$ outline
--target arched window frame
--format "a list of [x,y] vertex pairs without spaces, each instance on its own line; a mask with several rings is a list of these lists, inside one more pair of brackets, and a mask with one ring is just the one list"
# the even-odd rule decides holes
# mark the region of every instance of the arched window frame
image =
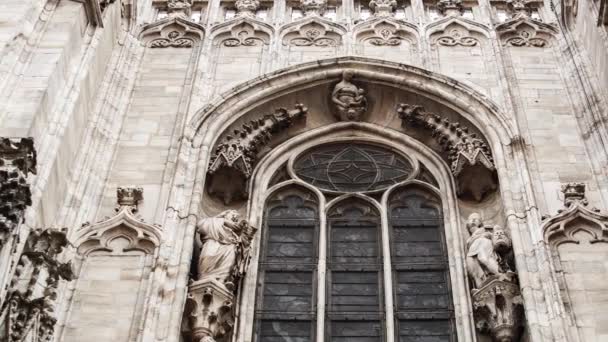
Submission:
[[[354,135],[358,142],[376,144],[400,152],[406,156],[416,156],[412,160],[415,170],[419,168],[418,159],[437,180],[439,187],[434,189],[441,201],[443,217],[444,236],[448,254],[448,264],[457,334],[459,341],[475,341],[475,334],[469,290],[463,260],[465,252],[461,236],[464,229],[457,206],[456,187],[448,166],[442,158],[425,145],[402,133],[366,123],[336,123],[303,133],[281,144],[268,153],[258,164],[252,176],[249,190],[251,195],[248,203],[247,214],[250,223],[259,227],[263,226],[263,216],[266,199],[281,188],[291,185],[298,185],[312,191],[319,199],[319,206],[325,213],[338,199],[353,196],[358,196],[372,201],[377,207],[381,215],[383,271],[385,293],[383,298],[386,311],[386,342],[395,342],[393,283],[390,259],[391,251],[390,247],[388,218],[386,209],[388,199],[393,190],[416,181],[410,179],[394,185],[387,190],[380,202],[363,194],[345,194],[326,204],[322,191],[294,177],[293,165],[295,158],[305,151],[315,146],[343,141],[352,141]],[[250,341],[254,333],[255,310],[256,286],[257,288],[260,239],[256,236],[250,269],[245,279],[240,298],[240,310],[236,328],[237,342]],[[326,303],[327,240],[321,239],[318,246],[319,254],[319,268],[317,272],[317,303]],[[275,185],[270,185],[274,172],[286,165],[292,179]],[[317,319],[316,334],[316,342],[324,342],[323,333],[325,329],[323,320]],[[320,236],[327,236],[327,224],[325,215],[320,215]],[[325,316],[325,305],[317,305],[317,318]]]

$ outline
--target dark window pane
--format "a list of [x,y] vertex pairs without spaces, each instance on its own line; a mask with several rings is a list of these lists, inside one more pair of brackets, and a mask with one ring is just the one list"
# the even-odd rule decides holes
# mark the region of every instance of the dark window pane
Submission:
[[450,342],[451,329],[449,320],[399,320],[398,324],[399,342]]
[[380,311],[380,296],[378,276],[378,272],[342,272],[334,271],[331,275],[332,280],[331,291],[331,312],[376,312]]
[[359,227],[343,226],[333,226],[331,230],[331,249],[332,263],[356,263],[373,264],[378,262],[379,249],[378,240],[378,229],[374,226],[363,226]]
[[297,226],[281,225],[272,225],[268,224],[268,235],[267,246],[265,251],[266,255],[266,262],[297,263],[311,263],[315,260],[314,251],[315,225],[301,225]]
[[311,342],[313,339],[311,335],[311,321],[299,321],[277,320],[270,320],[262,319],[260,324],[259,342]]
[[382,331],[384,328],[380,322],[381,321],[331,321],[330,325],[331,337],[331,342],[378,342],[382,341]]
[[296,312],[307,312],[311,310],[312,306],[312,272],[270,272],[266,271],[264,279],[264,297],[262,310],[267,311]]

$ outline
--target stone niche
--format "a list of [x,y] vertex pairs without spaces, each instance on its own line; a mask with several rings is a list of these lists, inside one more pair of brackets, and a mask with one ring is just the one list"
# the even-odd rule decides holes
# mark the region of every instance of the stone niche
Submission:
[[[476,126],[451,109],[437,102],[409,92],[382,84],[374,84],[362,78],[355,70],[350,80],[365,98],[363,110],[357,113],[357,119],[351,120],[341,118],[331,98],[337,84],[343,80],[343,73],[337,74],[326,83],[278,97],[251,110],[230,125],[216,142],[208,169],[212,169],[228,136],[234,141],[235,137],[240,134],[234,130],[242,131],[244,126],[251,126],[251,122],[258,121],[282,108],[293,112],[299,103],[306,108],[306,113],[293,119],[289,127],[273,132],[272,136],[257,147],[250,166],[252,174],[255,169],[256,164],[267,152],[289,139],[309,130],[320,128],[341,122],[355,121],[373,124],[403,133],[425,144],[441,156],[451,168],[458,185],[459,197],[463,202],[482,204],[492,198],[499,188],[495,170],[478,159],[472,163],[461,157],[465,171],[454,173],[455,154],[450,151],[460,147],[464,130],[473,143],[469,145],[465,144],[463,149],[479,144],[483,145],[485,154],[492,164],[492,155],[483,136]],[[236,170],[228,168],[220,172],[209,172],[203,202],[205,207],[203,211],[210,214],[216,214],[227,208],[240,209],[246,202],[250,176],[246,176],[243,182],[227,196],[213,181],[213,177],[231,174]],[[446,125],[444,135],[436,136],[437,129],[420,124],[409,124],[399,113],[400,104],[419,106],[426,112],[437,116],[442,124]],[[485,182],[481,188],[474,188],[481,176]],[[446,146],[445,139],[449,139],[452,145]],[[457,128],[461,131],[449,133]]]

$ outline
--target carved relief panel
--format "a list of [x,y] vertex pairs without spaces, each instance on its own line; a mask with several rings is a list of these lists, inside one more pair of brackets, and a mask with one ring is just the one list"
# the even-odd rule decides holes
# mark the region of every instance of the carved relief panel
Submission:
[[418,56],[418,37],[416,28],[408,24],[388,18],[382,18],[380,19],[374,19],[359,24],[354,28],[357,45],[356,50],[357,53],[367,57],[391,60],[396,62],[414,65],[419,65]]
[[346,31],[345,29],[338,25],[318,17],[314,17],[310,19],[305,19],[289,25],[281,33],[283,49],[287,59],[286,64],[291,65],[314,60],[333,57],[337,56],[341,50],[343,37]]
[[264,67],[267,61],[270,41],[273,30],[269,25],[250,18],[241,18],[219,26],[213,33],[214,59],[215,62],[211,64],[213,68],[211,72],[212,76],[211,87],[212,94],[218,94],[240,82],[254,77],[264,72]]
[[488,38],[488,28],[480,24],[464,19],[453,18],[441,22],[440,24],[431,28],[429,32],[433,62],[438,71],[454,77],[460,80],[466,80],[478,86],[480,90],[489,95],[495,95],[495,100],[502,100],[502,95],[498,90],[498,77],[496,73],[497,67],[492,67],[495,63],[492,50]]

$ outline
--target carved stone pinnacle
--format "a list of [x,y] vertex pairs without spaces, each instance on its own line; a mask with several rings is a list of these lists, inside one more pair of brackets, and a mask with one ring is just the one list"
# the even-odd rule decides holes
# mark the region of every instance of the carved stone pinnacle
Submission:
[[575,204],[579,203],[585,206],[589,204],[585,194],[586,190],[586,185],[583,183],[576,183],[572,182],[574,183],[569,183],[563,184],[561,190],[564,195],[564,207],[568,208]]
[[133,212],[137,212],[137,207],[140,201],[143,200],[143,188],[139,187],[117,187],[117,211],[123,207],[129,207]]

